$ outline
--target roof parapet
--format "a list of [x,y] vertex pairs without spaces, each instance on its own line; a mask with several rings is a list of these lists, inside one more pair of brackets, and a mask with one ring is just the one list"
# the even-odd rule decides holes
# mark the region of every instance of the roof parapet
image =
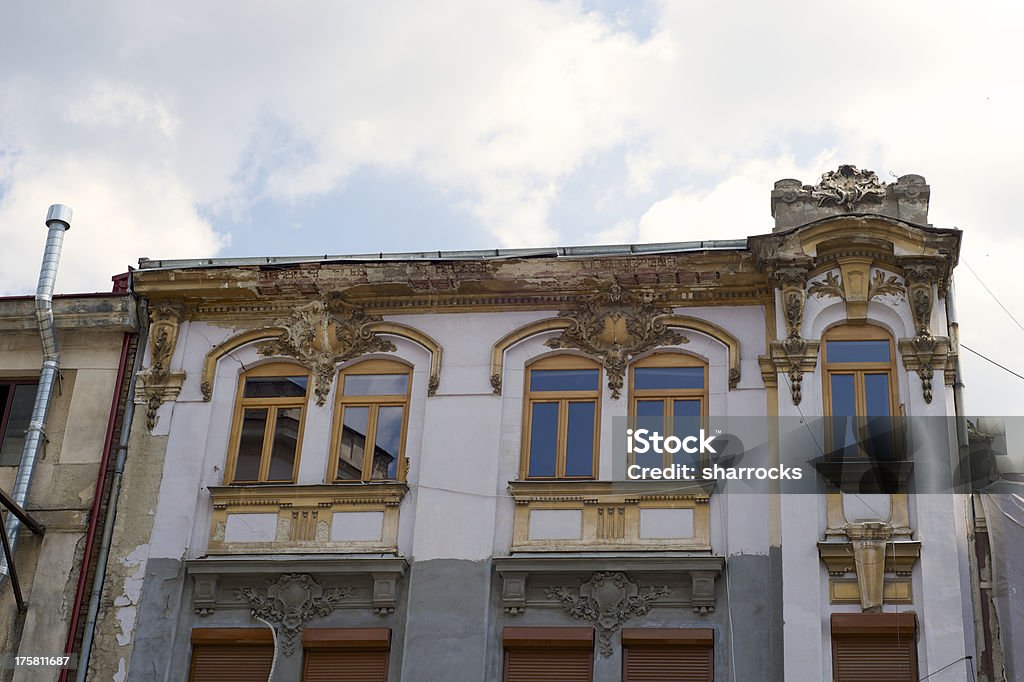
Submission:
[[927,225],[930,189],[923,176],[912,174],[901,176],[893,183],[882,183],[874,171],[858,169],[855,165],[843,164],[837,170],[824,173],[819,183],[812,186],[795,179],[781,179],[776,182],[771,194],[771,211],[775,221],[774,232],[810,223],[824,218],[852,214],[858,215],[871,214],[886,216],[917,225]]

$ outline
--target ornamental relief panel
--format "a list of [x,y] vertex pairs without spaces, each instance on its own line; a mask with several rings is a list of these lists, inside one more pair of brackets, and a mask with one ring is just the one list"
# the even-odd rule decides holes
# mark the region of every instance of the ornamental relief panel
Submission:
[[562,311],[558,316],[569,321],[569,326],[556,337],[547,341],[544,345],[556,349],[569,348],[579,350],[598,359],[604,365],[608,378],[608,386],[614,399],[620,398],[627,366],[636,355],[661,346],[671,346],[689,343],[689,339],[668,327],[660,318],[670,314],[670,308],[656,306],[646,299],[614,282],[574,309]]
[[181,307],[164,304],[155,306],[150,310],[149,343],[149,360],[147,369],[138,373],[135,403],[146,405],[147,429],[151,431],[156,426],[156,412],[164,402],[176,400],[185,378],[185,372],[172,372],[170,366],[176,346],[182,314]]

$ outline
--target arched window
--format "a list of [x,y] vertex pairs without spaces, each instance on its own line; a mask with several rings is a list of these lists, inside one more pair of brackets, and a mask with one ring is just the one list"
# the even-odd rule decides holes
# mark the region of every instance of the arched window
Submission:
[[294,482],[298,466],[308,389],[308,370],[290,363],[273,363],[258,366],[247,371],[240,377],[227,468],[227,482],[233,484],[258,483],[287,483]]
[[[695,357],[678,353],[657,353],[641,359],[630,365],[630,379],[632,428],[656,432],[664,437],[675,436],[680,439],[698,435],[707,414],[707,401],[708,369],[706,363]],[[656,453],[650,447],[646,453],[634,452],[629,461],[643,467],[666,467],[675,464],[700,465],[700,455],[687,453],[681,450],[673,454],[667,451]]]
[[872,325],[855,325],[845,324],[828,329],[823,338],[824,384],[824,410],[828,420],[828,449],[832,458],[888,458],[894,456],[892,436],[895,415],[898,407],[894,358],[895,352],[892,336],[882,328]]
[[593,360],[573,355],[557,355],[538,360],[527,367],[525,382],[523,451],[521,458],[521,479],[588,479],[596,476],[599,433],[599,408],[601,373],[600,366]]
[[353,481],[403,480],[406,472],[404,456],[411,385],[411,367],[393,360],[367,360],[351,366],[340,373],[333,424],[331,468],[328,478],[334,482]]

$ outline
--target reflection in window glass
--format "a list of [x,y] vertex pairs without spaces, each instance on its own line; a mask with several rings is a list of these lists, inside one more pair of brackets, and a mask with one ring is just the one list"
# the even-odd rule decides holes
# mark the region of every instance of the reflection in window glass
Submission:
[[565,475],[569,477],[584,477],[593,475],[594,432],[595,428],[595,403],[591,401],[584,402],[570,402],[568,408],[568,426]]
[[307,376],[296,376],[294,377],[250,377],[245,380],[244,398],[304,397],[306,394],[307,382]]
[[234,481],[258,481],[264,439],[268,414],[268,408],[249,408],[244,410],[239,446],[237,455]]
[[832,363],[857,362],[869,362],[888,363],[890,359],[890,345],[888,340],[852,340],[826,341],[827,362]]
[[0,448],[0,464],[7,465],[19,465],[23,451],[25,435],[30,422],[36,394],[37,384],[14,384],[0,387],[0,391],[9,395],[0,395],[0,411],[4,408],[5,403],[9,400],[9,410],[6,424],[4,428],[2,444]]
[[598,391],[599,370],[595,369],[564,369],[544,370],[539,369],[530,371],[530,391]]
[[634,390],[669,389],[704,389],[704,367],[636,367],[634,371]]
[[832,448],[835,454],[845,457],[855,457],[857,453],[855,426],[856,405],[855,376],[851,374],[832,374],[830,378],[832,407],[831,414],[832,442]]
[[890,400],[888,374],[866,374],[864,377],[865,384],[866,404],[866,415],[870,417],[890,415]]
[[[642,400],[637,400],[636,428],[664,434],[664,399]],[[661,454],[654,452],[650,447],[646,453],[635,453],[635,463],[642,467],[660,467],[663,463],[663,458]]]
[[405,395],[408,391],[409,374],[351,374],[344,377],[344,395],[351,396],[392,395]]
[[528,476],[533,477],[554,477],[556,473],[558,423],[559,406],[557,402],[534,402],[532,406],[529,463]]
[[343,424],[338,469],[336,478],[344,480],[360,480],[362,470],[369,416],[369,406],[351,407],[345,406],[343,414]]
[[[701,413],[701,400],[689,399],[675,399],[673,403],[673,434],[681,439],[691,436],[698,437],[702,426]],[[681,450],[673,455],[673,461],[677,464],[685,464],[693,466],[699,466],[701,459],[701,453],[688,453]]]
[[279,408],[277,412],[268,477],[269,481],[290,481],[293,476],[299,433],[299,425],[301,413],[301,408]]
[[372,466],[372,479],[397,479],[397,470],[401,441],[403,418],[403,408],[399,406],[381,406],[378,411],[375,444]]

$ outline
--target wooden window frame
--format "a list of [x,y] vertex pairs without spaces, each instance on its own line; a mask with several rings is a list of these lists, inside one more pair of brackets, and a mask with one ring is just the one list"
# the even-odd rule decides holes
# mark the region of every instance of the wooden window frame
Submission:
[[267,627],[249,627],[247,628],[192,628],[190,642],[188,681],[192,682],[195,677],[195,665],[200,646],[224,647],[266,647],[274,657],[274,641],[272,632]]
[[[684,353],[662,351],[640,358],[630,365],[629,376],[630,428],[636,428],[636,420],[638,413],[638,402],[663,399],[663,421],[661,434],[666,437],[675,433],[672,413],[673,401],[677,399],[698,399],[700,403],[701,428],[708,428],[708,395],[709,367],[707,362],[695,356]],[[703,367],[703,389],[636,389],[635,369],[646,367]],[[666,451],[662,455],[663,459],[662,466],[668,467],[673,465],[673,454]],[[627,466],[635,464],[636,453],[628,453]],[[702,453],[701,458],[703,467],[706,458]]]
[[839,680],[839,671],[836,666],[837,654],[837,641],[845,639],[888,637],[904,639],[911,644],[911,679],[917,680],[920,673],[920,664],[917,647],[918,626],[916,612],[912,611],[891,613],[833,613],[830,617],[830,633],[832,657],[832,678],[834,682]]
[[[826,330],[822,337],[821,348],[822,359],[823,409],[825,417],[832,417],[832,376],[837,375],[852,375],[854,379],[856,430],[861,433],[866,426],[867,415],[866,400],[865,375],[885,374],[887,378],[889,398],[889,413],[891,418],[899,417],[899,388],[897,383],[896,348],[892,334],[878,325],[864,324],[855,324],[846,322],[836,325]],[[889,346],[889,362],[829,362],[827,347],[829,341],[877,341],[886,340]],[[825,428],[826,453],[834,453],[831,428]],[[865,453],[859,451],[857,460],[869,459]]]
[[[13,396],[15,388],[20,385],[31,385],[36,386],[37,393],[39,377],[11,378],[0,378],[0,384],[8,386],[10,390],[8,394],[4,405],[0,406],[1,413],[0,414],[0,445],[1,447],[7,434],[8,423],[13,401]],[[20,466],[20,461],[13,464],[1,466]]]
[[[526,365],[523,404],[523,431],[520,464],[520,480],[542,481],[547,480],[596,480],[598,475],[600,444],[601,409],[603,372],[600,364],[592,359],[570,354],[559,354],[538,359]],[[568,424],[569,402],[593,401],[595,407],[592,464],[590,476],[565,476],[568,438]],[[529,462],[532,432],[532,406],[536,403],[555,403],[559,404],[555,471],[555,476],[529,476]],[[591,391],[531,391],[531,379],[533,370],[573,370],[578,369],[597,370],[597,388]]]
[[[295,483],[301,458],[302,442],[309,394],[310,374],[309,370],[297,364],[285,362],[272,362],[251,368],[239,375],[225,476],[225,485],[270,485]],[[289,480],[267,480],[270,466],[270,453],[273,446],[273,430],[276,424],[277,410],[282,409],[300,408],[300,416],[292,474]],[[236,467],[242,429],[243,416],[246,408],[259,408],[266,407],[268,411],[261,454],[258,480],[236,480]],[[254,377],[300,377],[307,377],[306,395],[300,397],[244,398],[246,379]]]
[[[401,482],[406,479],[408,464],[406,450],[414,368],[406,363],[390,359],[368,359],[356,363],[339,371],[335,400],[330,448],[331,455],[328,459],[328,469],[325,480],[335,484],[356,484],[372,482]],[[397,466],[395,479],[372,478],[372,459],[376,444],[377,419],[380,407],[399,406],[403,408],[403,416]],[[345,407],[368,407],[368,420],[361,475],[359,479],[337,479],[338,466],[344,422]],[[407,375],[407,386],[405,395],[344,396],[344,383],[347,376],[378,374]]]
[[314,652],[379,652],[387,654],[384,664],[384,674],[386,678],[390,669],[391,628],[304,628],[302,634],[303,659],[302,664],[302,680],[306,679],[309,663],[309,653]]
[[590,679],[593,680],[594,655],[594,629],[590,627],[519,627],[505,626],[502,633],[502,680],[508,680],[509,664],[509,655],[511,651],[568,650],[587,651],[589,655]]
[[651,627],[647,628],[623,628],[621,633],[622,649],[622,682],[628,682],[629,654],[630,649],[649,648],[657,649],[672,648],[682,648],[707,650],[710,656],[709,663],[712,679],[714,675],[714,630],[710,628],[668,628]]

